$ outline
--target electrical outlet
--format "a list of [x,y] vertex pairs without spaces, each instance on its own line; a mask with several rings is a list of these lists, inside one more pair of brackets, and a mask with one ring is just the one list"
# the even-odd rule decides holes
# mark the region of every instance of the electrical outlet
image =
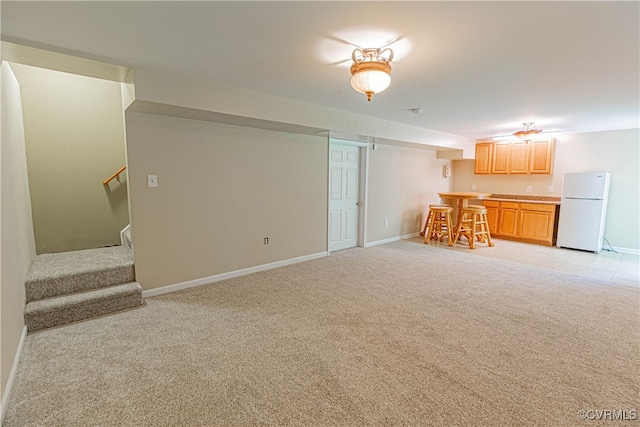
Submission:
[[554,191],[554,186],[548,186],[548,191],[549,193],[553,193]]
[[157,175],[147,175],[148,185],[149,188],[154,188],[158,186]]
[[390,220],[386,219],[384,221],[384,226],[388,226],[389,225],[389,221]]
[[267,245],[269,244],[269,237],[265,237],[264,240],[264,244]]
[[472,190],[476,190],[477,188],[476,184],[472,184],[471,187]]
[[531,186],[527,186],[526,188],[526,192],[529,193],[533,192],[532,191],[532,187]]

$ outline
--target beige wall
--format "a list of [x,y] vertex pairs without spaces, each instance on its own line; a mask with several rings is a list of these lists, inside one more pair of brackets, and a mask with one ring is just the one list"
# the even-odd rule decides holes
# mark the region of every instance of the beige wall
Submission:
[[[127,147],[133,240],[137,279],[146,290],[299,257],[327,251],[327,156],[328,142],[325,137],[300,135],[133,112],[126,112]],[[436,159],[436,151],[379,144],[377,151],[370,151],[367,244],[420,231],[425,207],[438,201],[437,192],[450,190],[451,178],[442,178],[442,167],[451,161]],[[147,174],[158,175],[158,188],[147,188]],[[263,237],[270,237],[270,245],[264,245]]]
[[[564,172],[586,172],[603,171],[612,173],[606,223],[604,236],[615,248],[640,250],[640,230],[638,218],[640,218],[640,142],[640,129],[604,132],[566,134],[557,138],[553,175],[474,175],[474,164],[473,160],[459,160],[453,162],[454,191],[471,191],[471,184],[477,184],[477,191],[506,194],[526,194],[526,186],[532,186],[532,195],[562,197],[562,181]],[[553,186],[553,193],[548,192],[548,186]]]
[[21,65],[15,65],[15,71],[21,86],[23,105],[28,167],[37,253],[47,253],[92,248],[119,243],[119,232],[128,222],[128,207],[126,189],[126,175],[121,175],[122,184],[114,180],[107,188],[101,182],[125,164],[124,126],[120,83]]
[[[439,202],[438,192],[451,191],[451,178],[442,177],[442,166],[451,164],[450,160],[436,159],[436,152],[418,148],[409,148],[390,145],[378,144],[378,149],[369,153],[369,195],[368,200],[367,239],[368,243],[384,240],[413,233],[419,231],[429,204]],[[385,227],[385,219],[389,220]]]
[[[126,112],[127,149],[131,203],[132,233],[137,279],[145,290],[326,251],[327,235],[327,137],[306,136],[154,115]],[[158,175],[158,188],[147,188],[147,174]],[[263,237],[269,237],[270,245],[264,245]]]
[[3,62],[1,67],[2,95],[2,116],[0,160],[0,187],[1,199],[0,226],[0,251],[1,255],[0,276],[0,382],[3,398],[24,325],[23,311],[25,303],[24,279],[31,263],[35,256],[35,249],[27,175],[25,146],[20,97],[20,90],[18,82],[7,63]]

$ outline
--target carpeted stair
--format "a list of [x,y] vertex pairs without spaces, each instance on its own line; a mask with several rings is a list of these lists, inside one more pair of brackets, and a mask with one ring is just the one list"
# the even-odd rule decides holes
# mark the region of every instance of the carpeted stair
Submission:
[[91,318],[143,305],[142,288],[135,280],[134,265],[130,249],[122,246],[111,247],[70,252],[38,255],[32,264],[25,280],[25,286],[27,302],[24,313],[25,322],[30,332]]

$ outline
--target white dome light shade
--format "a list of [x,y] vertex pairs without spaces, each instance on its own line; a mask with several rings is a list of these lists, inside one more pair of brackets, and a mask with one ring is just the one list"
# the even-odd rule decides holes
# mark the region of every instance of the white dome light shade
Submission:
[[351,77],[351,86],[357,91],[366,94],[370,102],[372,94],[381,92],[389,86],[391,82],[391,78],[389,74],[384,71],[373,69],[359,71]]
[[388,48],[382,51],[379,49],[355,49],[352,55],[353,63],[350,69],[352,75],[351,82],[352,87],[358,92],[366,94],[369,102],[373,95],[384,90],[390,85],[391,79],[390,75],[391,71],[391,67],[389,63],[393,57],[393,52]]

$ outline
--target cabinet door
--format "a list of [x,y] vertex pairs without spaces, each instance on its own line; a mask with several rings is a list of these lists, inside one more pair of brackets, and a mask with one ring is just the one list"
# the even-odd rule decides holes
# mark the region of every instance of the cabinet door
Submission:
[[499,234],[498,225],[498,223],[499,209],[494,207],[486,207],[487,211],[487,218],[489,230],[491,234]]
[[509,166],[509,173],[514,174],[525,174],[529,172],[529,146],[528,142],[522,141],[524,142],[515,142],[510,145]]
[[518,237],[525,239],[538,240],[552,244],[554,221],[554,212],[549,212],[529,210],[522,210],[521,208],[519,218]]
[[518,203],[502,202],[501,207],[499,211],[498,226],[498,230],[497,234],[501,235],[508,236],[516,237],[518,229]]
[[491,162],[493,150],[493,143],[477,143],[475,150],[475,174],[489,174],[491,169]]
[[500,202],[496,201],[488,200],[484,200],[482,204],[487,210],[487,218],[489,230],[492,235],[498,234],[498,228],[499,210]]
[[493,153],[493,160],[491,164],[491,174],[507,174],[508,172],[509,158],[510,146],[507,142],[506,144],[500,143],[498,144],[494,144]]
[[530,164],[529,169],[531,174],[551,174],[553,169],[554,150],[555,146],[555,141],[554,139],[546,141],[531,141],[529,148]]

